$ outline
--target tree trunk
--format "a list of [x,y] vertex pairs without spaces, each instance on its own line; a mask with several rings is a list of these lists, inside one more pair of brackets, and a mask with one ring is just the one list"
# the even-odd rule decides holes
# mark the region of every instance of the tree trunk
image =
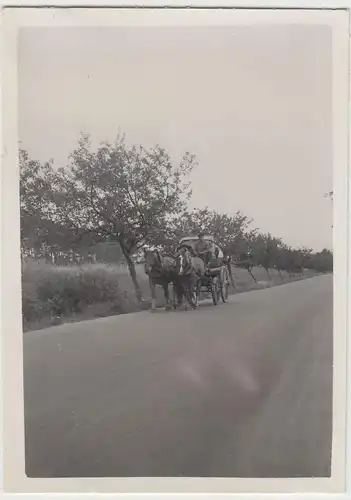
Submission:
[[237,289],[236,284],[236,283],[232,270],[232,266],[230,260],[228,263],[228,270],[231,283],[232,288],[235,290]]
[[136,296],[138,301],[141,302],[143,301],[142,292],[138,281],[134,262],[131,256],[128,252],[126,248],[120,243],[121,248],[124,256],[126,260],[129,271],[135,290]]
[[253,279],[256,284],[257,284],[257,281],[254,275],[253,274],[251,269],[247,268],[247,270]]

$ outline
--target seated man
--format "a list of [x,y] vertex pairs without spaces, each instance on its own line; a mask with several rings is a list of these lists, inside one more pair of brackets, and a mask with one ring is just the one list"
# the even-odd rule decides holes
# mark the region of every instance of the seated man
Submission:
[[212,253],[211,244],[210,242],[205,240],[204,238],[205,234],[201,231],[198,236],[199,239],[197,240],[195,244],[195,248],[194,248],[197,255],[199,257],[204,261],[205,266],[207,266],[212,257]]
[[217,268],[221,266],[223,262],[223,255],[220,251],[219,247],[212,243],[211,258],[209,265],[210,268]]

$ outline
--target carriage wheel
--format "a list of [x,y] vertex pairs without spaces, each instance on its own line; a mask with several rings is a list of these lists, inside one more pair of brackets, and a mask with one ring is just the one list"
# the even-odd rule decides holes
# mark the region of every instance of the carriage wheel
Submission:
[[228,301],[229,291],[229,275],[228,270],[226,267],[222,267],[220,273],[220,289],[221,297],[224,304]]
[[218,280],[218,278],[212,278],[211,290],[213,305],[218,305],[219,299]]

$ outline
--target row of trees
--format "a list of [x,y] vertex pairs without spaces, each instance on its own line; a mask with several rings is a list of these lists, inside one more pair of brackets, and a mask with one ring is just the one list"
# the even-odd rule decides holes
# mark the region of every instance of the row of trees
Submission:
[[159,145],[149,149],[127,145],[124,136],[120,136],[112,143],[104,143],[94,150],[89,136],[82,135],[76,148],[70,156],[67,166],[56,168],[52,160],[43,164],[30,158],[26,150],[20,149],[20,186],[22,255],[37,258],[49,258],[53,263],[64,257],[78,263],[96,259],[98,254],[115,255],[123,259],[128,267],[138,298],[142,298],[134,263],[144,245],[158,246],[166,252],[172,252],[176,243],[181,236],[203,230],[214,235],[225,252],[232,257],[236,265],[244,267],[251,273],[254,266],[259,265],[266,269],[268,276],[270,269],[275,268],[279,271],[303,272],[303,268],[311,268],[321,272],[332,271],[332,253],[326,249],[316,255],[309,249],[293,249],[269,234],[262,234],[252,226],[252,221],[240,212],[231,215],[218,213],[208,208],[189,211],[188,204],[191,194],[189,175],[198,164],[194,155],[186,153],[177,165],[172,164],[170,156]]

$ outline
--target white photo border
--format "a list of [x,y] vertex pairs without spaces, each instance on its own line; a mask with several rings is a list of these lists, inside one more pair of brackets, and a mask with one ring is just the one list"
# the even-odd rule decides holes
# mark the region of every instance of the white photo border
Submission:
[[[345,435],[346,370],[350,381],[350,368],[346,363],[346,352],[350,353],[350,345],[347,341],[346,321],[350,305],[347,286],[351,257],[349,245],[349,222],[351,214],[348,146],[349,142],[349,104],[350,82],[345,73],[349,68],[349,2],[283,1],[278,2],[258,1],[253,4],[223,0],[220,7],[246,7],[242,9],[179,9],[127,8],[116,10],[91,8],[59,9],[70,4],[62,1],[58,8],[20,8],[4,10],[2,18],[2,142],[2,263],[2,384],[3,406],[2,430],[3,434],[3,487],[7,493],[95,493],[156,493],[218,494],[223,493],[280,493],[279,498],[285,493],[344,493],[345,471],[344,449]],[[35,479],[26,477],[24,473],[24,440],[23,375],[22,354],[21,286],[19,215],[17,104],[17,32],[20,26],[28,26],[137,25],[159,26],[194,25],[216,25],[293,22],[308,24],[329,24],[333,30],[333,93],[334,193],[334,336],[333,447],[332,478],[250,479],[133,478]],[[204,0],[191,2],[192,6],[217,6]],[[164,6],[164,2],[155,0],[147,7]],[[78,1],[74,5],[94,5],[86,0]],[[123,6],[136,6],[131,0],[124,0]],[[348,407],[350,411],[350,386],[348,386]],[[172,5],[179,7],[190,4],[178,2]],[[119,6],[108,0],[104,5]],[[351,443],[348,443],[348,458],[351,454]],[[272,14],[272,7],[282,9]],[[6,5],[20,4],[11,0]],[[34,3],[22,1],[22,6]],[[309,10],[320,8],[337,10]],[[259,11],[254,7],[266,7]]]

